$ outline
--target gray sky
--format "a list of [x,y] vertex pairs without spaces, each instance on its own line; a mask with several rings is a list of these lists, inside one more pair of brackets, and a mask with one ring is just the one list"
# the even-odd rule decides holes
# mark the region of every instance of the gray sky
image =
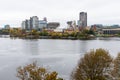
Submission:
[[38,19],[43,19],[43,17],[47,17],[48,21],[57,21],[61,23],[62,27],[66,25],[66,21],[73,20],[78,20],[79,18],[79,13],[83,11],[88,13],[88,25],[95,24],[102,24],[107,25],[116,24],[120,24],[120,0],[0,0],[0,25],[1,27],[5,25],[5,24],[9,24],[14,27],[20,27],[21,25],[21,21],[26,20],[24,19],[29,19],[29,17],[33,16],[37,16],[40,18]]

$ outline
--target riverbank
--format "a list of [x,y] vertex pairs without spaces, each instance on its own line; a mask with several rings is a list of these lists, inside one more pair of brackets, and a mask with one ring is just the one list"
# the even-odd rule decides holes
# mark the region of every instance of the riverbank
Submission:
[[0,38],[6,38],[17,39],[15,38],[24,39],[58,39],[63,40],[61,39],[66,40],[93,40],[107,38],[105,39],[109,38],[107,39],[112,38],[120,38],[120,37],[116,36],[100,36],[88,37],[89,38],[83,37],[79,37],[79,38],[68,36],[70,37],[58,37],[44,36],[40,36],[38,37],[32,36],[20,37],[7,35],[0,35]]
[[97,38],[94,36],[95,37],[91,36],[93,37],[73,37],[69,36],[67,37],[63,37],[55,36],[57,37],[47,36],[34,36],[30,35],[32,36],[19,37],[14,36],[10,36],[10,38],[14,38],[27,39],[64,39],[68,40],[66,39],[71,40],[89,40]]

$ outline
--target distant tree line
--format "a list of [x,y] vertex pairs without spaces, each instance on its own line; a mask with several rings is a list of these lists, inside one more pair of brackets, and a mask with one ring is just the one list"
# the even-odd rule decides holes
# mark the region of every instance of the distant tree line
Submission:
[[9,35],[10,31],[9,29],[4,29],[0,30],[0,35]]
[[61,32],[57,32],[44,30],[40,31],[34,30],[32,30],[28,32],[25,30],[17,29],[13,29],[9,31],[10,37],[14,37],[25,38],[37,38],[35,39],[44,38],[46,35],[46,38],[50,39],[48,38],[55,39],[85,39],[94,38],[95,36],[95,34],[93,30],[85,30],[78,32],[74,31],[70,32],[64,32],[66,31]]

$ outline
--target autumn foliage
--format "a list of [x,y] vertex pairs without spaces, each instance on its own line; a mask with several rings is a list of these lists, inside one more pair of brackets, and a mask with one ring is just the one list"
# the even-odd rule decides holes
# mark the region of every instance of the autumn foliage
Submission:
[[108,76],[112,74],[110,72],[111,70],[112,58],[109,54],[109,52],[103,49],[96,49],[96,52],[95,50],[91,50],[91,51],[86,53],[83,58],[81,58],[75,70],[73,71],[71,79],[74,80],[109,80],[110,76]]
[[61,78],[57,78],[58,73],[54,71],[55,72],[51,72],[47,71],[47,69],[40,67],[37,66],[36,63],[33,63],[26,66],[22,67],[19,67],[17,70],[17,76],[19,79],[20,80],[64,80]]
[[113,76],[115,80],[120,80],[120,54],[119,52],[116,58],[115,57],[113,64],[114,62],[114,67],[112,72],[112,76]]

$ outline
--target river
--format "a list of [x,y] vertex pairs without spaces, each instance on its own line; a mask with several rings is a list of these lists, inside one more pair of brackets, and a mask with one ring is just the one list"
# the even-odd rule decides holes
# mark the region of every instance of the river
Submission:
[[48,69],[53,71],[57,71],[59,75],[59,77],[61,77],[67,80],[69,80],[70,75],[72,71],[76,66],[78,61],[83,55],[83,54],[91,49],[103,48],[109,51],[112,56],[115,57],[120,50],[120,38],[115,37],[113,38],[98,38],[94,40],[68,40],[50,39],[40,39],[36,40],[22,39],[17,39],[3,38],[1,36],[0,41],[0,80],[18,80],[18,78],[16,76],[16,71],[17,67],[21,66],[26,65],[33,62],[33,61],[37,61],[38,66],[42,66],[47,68]]

